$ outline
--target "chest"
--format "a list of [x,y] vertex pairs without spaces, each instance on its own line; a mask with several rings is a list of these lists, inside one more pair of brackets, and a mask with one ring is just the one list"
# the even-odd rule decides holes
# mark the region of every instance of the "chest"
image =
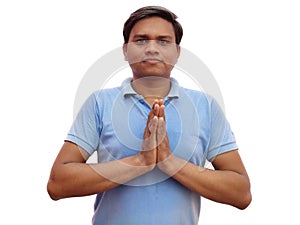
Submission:
[[[113,106],[109,111],[102,115],[102,128],[100,136],[100,144],[98,149],[99,161],[109,161],[113,159],[117,159],[136,154],[141,149],[143,138],[143,136],[150,108],[149,104],[144,101],[135,101],[128,103],[129,102],[120,101]],[[165,104],[166,127],[171,151],[175,154],[189,161],[200,162],[206,147],[208,138],[206,133],[204,131],[207,124],[200,124],[199,113],[194,108],[179,104],[175,101],[170,101]]]

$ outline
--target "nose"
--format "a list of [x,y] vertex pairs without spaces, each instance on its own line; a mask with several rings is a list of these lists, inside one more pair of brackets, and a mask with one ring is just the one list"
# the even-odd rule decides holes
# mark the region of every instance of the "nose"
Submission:
[[146,46],[145,51],[146,54],[158,54],[159,52],[159,50],[157,42],[154,40],[149,40]]

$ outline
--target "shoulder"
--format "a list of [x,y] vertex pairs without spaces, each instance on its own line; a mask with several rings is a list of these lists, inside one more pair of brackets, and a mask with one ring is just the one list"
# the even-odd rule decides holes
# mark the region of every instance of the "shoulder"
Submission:
[[212,96],[202,91],[198,90],[191,89],[183,87],[180,87],[180,94],[181,96],[185,96],[196,105],[204,107],[205,106],[210,107],[213,103],[215,100]]
[[202,91],[187,88],[183,87],[180,87],[180,96],[185,96],[182,98],[185,102],[189,102],[193,104],[197,111],[201,113],[202,114],[206,114],[213,117],[216,116],[220,116],[224,114],[225,114],[225,107],[223,103],[223,99],[217,99],[213,96]]
[[97,104],[103,102],[107,100],[108,101],[117,96],[119,92],[120,93],[121,88],[119,87],[115,87],[113,88],[109,88],[101,89],[91,92],[86,99],[85,103],[86,102],[93,103],[93,104]]
[[180,90],[184,92],[190,96],[192,97],[199,98],[205,98],[209,97],[209,95],[203,92],[203,91],[191,89],[185,87],[181,87]]
[[93,95],[95,99],[99,100],[103,100],[103,98],[115,97],[116,96],[121,93],[121,87],[116,87],[112,88],[107,88],[96,91],[93,93],[91,94]]
[[131,78],[128,78],[124,80],[120,86],[108,88],[104,88],[94,92],[92,95],[98,100],[96,101],[103,101],[107,100],[110,101],[121,95],[125,95],[123,94],[127,92],[125,91],[130,88],[130,82]]
[[116,97],[120,92],[121,88],[120,87],[116,87],[114,88],[110,88],[98,90],[93,92],[88,95],[87,96],[85,100],[83,101],[82,106],[79,107],[81,108],[91,108],[91,109],[96,107],[97,108],[105,106],[103,105],[111,104]]

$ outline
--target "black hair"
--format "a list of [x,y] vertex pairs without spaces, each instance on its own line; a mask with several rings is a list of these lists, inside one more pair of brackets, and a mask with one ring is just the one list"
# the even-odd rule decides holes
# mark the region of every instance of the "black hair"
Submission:
[[134,25],[139,21],[146,18],[153,17],[155,16],[160,17],[170,22],[173,26],[175,34],[176,39],[175,41],[177,45],[179,45],[181,41],[183,34],[183,30],[181,25],[176,19],[178,18],[174,13],[167,9],[163,7],[159,6],[147,6],[139,9],[132,13],[125,23],[124,24],[123,30],[124,44],[128,43],[130,33]]

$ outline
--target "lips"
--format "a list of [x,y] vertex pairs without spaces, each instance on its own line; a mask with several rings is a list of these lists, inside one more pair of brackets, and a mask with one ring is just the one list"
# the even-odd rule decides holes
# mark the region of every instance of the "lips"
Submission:
[[146,58],[141,61],[143,62],[153,64],[159,63],[163,61],[162,60],[157,58]]

